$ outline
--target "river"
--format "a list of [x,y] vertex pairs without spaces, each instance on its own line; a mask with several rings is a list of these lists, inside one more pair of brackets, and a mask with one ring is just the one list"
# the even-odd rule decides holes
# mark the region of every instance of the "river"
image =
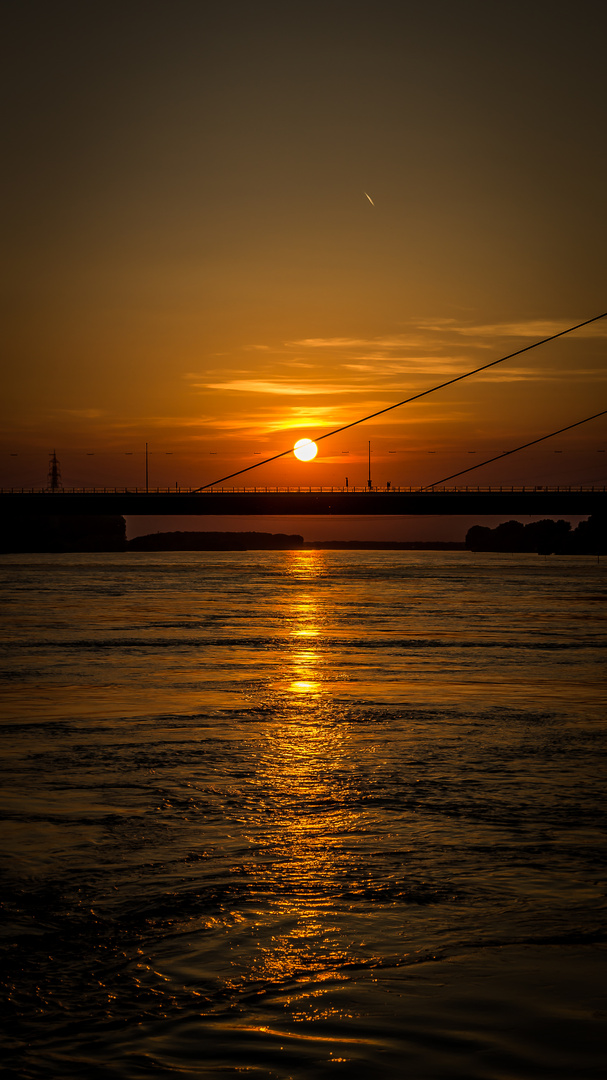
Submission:
[[0,556],[2,688],[2,988],[5,1025],[3,1056],[6,1077],[183,1078],[238,1076],[305,1080],[369,1077],[449,1080],[578,1079],[603,1077],[605,1037],[605,630],[607,587],[604,562],[588,557],[422,552],[311,551],[14,555]]

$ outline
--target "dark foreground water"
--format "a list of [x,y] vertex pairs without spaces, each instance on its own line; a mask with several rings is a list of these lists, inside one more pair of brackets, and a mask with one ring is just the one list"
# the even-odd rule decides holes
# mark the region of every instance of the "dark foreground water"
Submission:
[[604,567],[591,558],[419,553],[317,552],[6,556],[0,558],[3,646],[2,911],[1,976],[6,1024],[2,1059],[6,1077],[154,1077],[399,1078],[580,1080],[605,1076],[605,641],[607,584]]

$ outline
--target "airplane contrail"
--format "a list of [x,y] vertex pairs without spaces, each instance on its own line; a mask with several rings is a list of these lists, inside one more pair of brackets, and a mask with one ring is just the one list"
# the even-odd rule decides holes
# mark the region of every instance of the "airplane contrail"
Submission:
[[372,205],[374,206],[375,205],[373,201],[366,191],[364,193],[371,204]]

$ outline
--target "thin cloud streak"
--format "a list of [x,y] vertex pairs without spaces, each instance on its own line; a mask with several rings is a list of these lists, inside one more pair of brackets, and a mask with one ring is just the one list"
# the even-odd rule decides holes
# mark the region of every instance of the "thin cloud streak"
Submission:
[[[307,385],[300,383],[296,385],[255,379],[234,380],[218,383],[193,383],[191,388],[199,390],[220,390],[243,394],[253,394],[292,397],[315,397],[366,394],[375,390],[378,378],[391,377],[390,391],[397,394],[417,386],[420,378],[457,375],[466,369],[461,361],[453,362],[428,365],[418,362],[410,365],[406,363],[369,365],[341,365],[348,372],[347,381],[341,384],[325,384],[319,379]],[[575,382],[582,378],[600,382],[607,378],[607,372],[603,369],[591,369],[561,370],[556,368],[535,370],[530,367],[521,367],[493,374],[479,375],[476,379],[476,383],[543,382]],[[410,378],[398,379],[398,374]]]
[[[549,337],[561,332],[571,325],[570,320],[534,321],[510,323],[483,324],[475,326],[442,325],[440,329],[449,331],[465,336],[475,336],[504,338],[505,337],[523,337],[538,338]],[[598,322],[588,327],[582,327],[574,332],[579,336],[600,338],[607,337],[607,328]]]
[[312,386],[295,386],[259,380],[234,380],[223,383],[217,383],[193,384],[199,389],[214,389],[231,391],[243,393],[254,393],[293,396],[321,396],[327,394],[336,394],[360,392],[360,388],[346,385],[324,385],[320,382]]
[[[419,331],[473,337],[497,338],[520,337],[543,338],[558,334],[572,325],[573,319],[545,320],[533,320],[497,323],[462,324],[453,319],[440,318],[432,320],[415,322],[410,330],[394,335],[362,338],[333,337],[300,339],[284,343],[287,348],[330,349],[348,348],[353,349],[390,349],[417,346],[428,343],[427,339],[418,337]],[[607,326],[599,321],[575,331],[578,337],[607,337]],[[446,342],[450,339],[445,335]]]

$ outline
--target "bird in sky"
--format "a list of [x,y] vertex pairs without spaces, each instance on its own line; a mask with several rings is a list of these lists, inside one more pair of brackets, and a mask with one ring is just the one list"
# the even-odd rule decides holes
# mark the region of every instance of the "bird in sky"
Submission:
[[364,192],[364,193],[371,204],[372,205],[374,206],[375,205],[372,199],[367,192]]

